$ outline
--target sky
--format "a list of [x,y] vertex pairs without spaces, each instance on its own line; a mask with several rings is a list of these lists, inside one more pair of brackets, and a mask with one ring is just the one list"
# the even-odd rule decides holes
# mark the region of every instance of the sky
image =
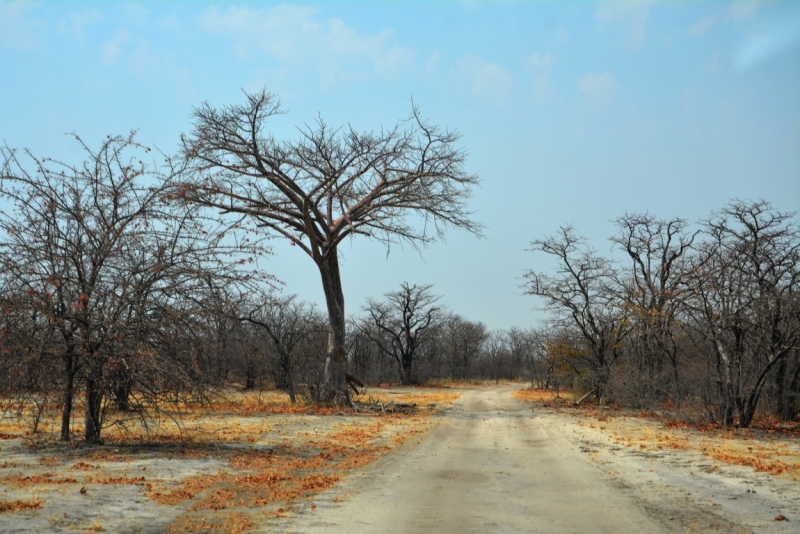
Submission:
[[[357,313],[367,299],[398,288],[400,283],[431,284],[445,306],[492,329],[535,326],[543,318],[542,303],[524,293],[522,277],[526,270],[547,271],[554,266],[545,256],[529,251],[531,241],[552,235],[562,224],[571,224],[603,254],[616,255],[608,238],[616,232],[612,221],[628,212],[699,221],[735,198],[768,200],[784,212],[800,209],[800,2],[739,1],[735,2],[668,1],[578,2],[324,2],[320,3],[86,2],[0,1],[0,143],[76,163],[82,160],[81,150],[66,133],[75,132],[95,148],[107,136],[138,130],[137,141],[175,153],[181,133],[190,133],[192,109],[205,101],[217,107],[243,101],[243,92],[265,88],[278,95],[287,113],[267,125],[276,138],[296,138],[298,126],[322,116],[329,123],[367,131],[392,126],[409,115],[412,100],[430,122],[460,132],[460,145],[469,153],[465,168],[482,179],[468,206],[486,228],[482,239],[456,230],[428,248],[393,247],[389,254],[381,244],[358,238],[342,245],[342,276],[348,315]],[[283,239],[270,242],[274,254],[260,266],[283,282],[283,291],[324,307],[320,278],[309,258]]]

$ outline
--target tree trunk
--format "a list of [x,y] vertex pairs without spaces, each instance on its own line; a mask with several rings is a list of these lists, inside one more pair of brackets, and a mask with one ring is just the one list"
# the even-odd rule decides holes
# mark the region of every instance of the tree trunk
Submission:
[[63,357],[65,364],[65,382],[63,391],[61,421],[60,441],[70,441],[70,423],[73,404],[74,390],[74,381],[77,370],[77,355],[75,352],[74,345],[69,341]]
[[786,359],[782,359],[776,370],[774,379],[775,393],[775,412],[780,418],[782,415],[785,402],[786,392],[785,390],[786,374],[788,363]]
[[781,407],[781,417],[785,420],[793,420],[798,412],[798,400],[800,397],[800,360],[795,370],[789,385],[789,390],[785,396],[783,405]]
[[130,410],[130,395],[132,384],[132,380],[129,368],[124,360],[121,360],[119,365],[115,370],[115,375],[114,392],[115,402],[118,410],[122,412],[126,412]]
[[723,425],[727,427],[733,426],[734,420],[734,410],[735,406],[733,380],[731,363],[726,351],[723,347],[720,341],[716,338],[715,345],[717,353],[717,374],[721,399],[721,412]]
[[328,349],[325,365],[325,391],[322,398],[328,402],[337,403],[342,402],[349,405],[350,401],[345,375],[346,371],[345,334],[345,308],[338,261],[338,251],[334,247],[317,263],[320,271],[329,319],[329,328]]
[[251,361],[247,361],[245,365],[245,390],[251,390],[255,388],[256,374],[255,363]]
[[296,397],[291,369],[291,361],[290,354],[282,349],[281,349],[281,375],[282,387],[288,394],[293,405],[296,401]]
[[90,357],[89,373],[86,378],[85,404],[84,417],[85,429],[84,433],[86,442],[97,444],[101,443],[100,434],[101,427],[100,412],[103,394],[102,387],[102,362],[96,357]]
[[596,397],[600,405],[604,406],[608,400],[610,376],[610,370],[607,364],[604,361],[601,365],[598,370],[596,388]]
[[402,357],[401,372],[401,381],[403,385],[410,385],[414,383],[412,374],[413,370],[413,358],[405,355]]
[[674,386],[675,410],[676,415],[680,413],[681,409],[682,395],[681,397],[681,393],[679,367],[677,363],[677,359],[674,354],[671,358],[673,373]]

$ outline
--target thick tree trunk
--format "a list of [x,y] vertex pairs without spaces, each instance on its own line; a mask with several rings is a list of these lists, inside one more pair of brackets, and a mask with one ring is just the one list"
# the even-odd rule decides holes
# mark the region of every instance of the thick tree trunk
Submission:
[[411,357],[404,356],[400,367],[401,381],[402,385],[410,385],[414,383],[412,374],[413,366],[413,361]]
[[115,401],[118,411],[126,412],[130,410],[130,396],[132,385],[132,379],[130,371],[124,360],[121,360],[119,366],[115,369],[114,392]]
[[600,405],[603,406],[608,402],[609,398],[610,369],[607,363],[603,362],[598,369],[596,387],[596,397]]
[[781,417],[786,420],[793,420],[798,412],[798,400],[800,397],[800,362],[798,362],[789,385],[789,390],[785,396],[783,404],[781,407]]
[[98,444],[101,443],[100,434],[101,428],[100,413],[103,394],[102,387],[102,373],[103,369],[102,364],[97,357],[90,358],[89,371],[86,378],[86,382],[84,420],[85,428],[84,433],[86,442]]
[[296,401],[296,395],[293,382],[293,378],[291,370],[291,361],[290,354],[282,350],[281,355],[281,370],[282,378],[281,376],[282,384],[281,389],[287,392],[293,405]]
[[329,327],[328,350],[325,365],[325,390],[323,394],[323,399],[328,402],[350,404],[350,400],[346,382],[345,317],[344,297],[341,284],[337,250],[333,248],[327,252],[326,256],[320,259],[318,266],[320,271],[329,319]]

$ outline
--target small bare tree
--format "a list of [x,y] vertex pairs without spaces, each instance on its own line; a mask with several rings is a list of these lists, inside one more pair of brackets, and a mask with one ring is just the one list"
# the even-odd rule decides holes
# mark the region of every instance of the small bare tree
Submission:
[[445,361],[449,376],[453,378],[476,378],[475,365],[478,361],[483,351],[489,335],[486,325],[481,322],[469,320],[455,313],[450,313],[444,318],[443,323],[437,330],[437,339],[438,349]]
[[188,201],[233,214],[292,242],[313,260],[319,270],[327,308],[330,329],[326,369],[329,401],[342,396],[349,402],[346,385],[345,328],[345,302],[341,283],[338,248],[346,238],[359,235],[384,241],[388,245],[398,240],[418,246],[442,237],[448,225],[479,234],[482,227],[471,219],[466,203],[478,178],[464,170],[466,151],[455,146],[459,135],[426,123],[413,106],[410,119],[390,129],[377,132],[358,132],[350,127],[332,129],[320,118],[315,125],[302,127],[297,141],[278,141],[266,131],[266,121],[281,111],[277,97],[263,90],[246,96],[246,103],[217,109],[206,103],[194,110],[195,126],[191,135],[183,138],[183,154],[194,170],[194,177],[183,184],[179,194]]
[[315,332],[317,323],[314,319],[318,313],[315,307],[296,300],[296,296],[279,297],[271,296],[261,296],[262,303],[253,307],[247,314],[236,318],[258,327],[267,333],[273,345],[277,358],[277,365],[273,366],[275,377],[276,387],[288,394],[292,403],[296,402],[296,389],[294,376],[295,354],[300,345]]
[[415,357],[420,347],[439,318],[441,308],[435,305],[440,297],[430,292],[432,285],[413,286],[403,281],[399,290],[386,293],[384,303],[370,299],[365,307],[366,316],[360,326],[361,330],[378,346],[383,353],[396,361],[403,386],[415,383],[416,379],[414,375]]

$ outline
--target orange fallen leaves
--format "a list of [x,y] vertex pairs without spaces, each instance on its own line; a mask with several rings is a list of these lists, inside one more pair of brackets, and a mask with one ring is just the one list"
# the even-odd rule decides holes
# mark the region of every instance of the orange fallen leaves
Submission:
[[86,463],[82,461],[79,462],[71,466],[70,469],[84,470],[85,471],[92,469],[96,469],[98,466]]
[[42,503],[41,499],[37,499],[33,501],[24,501],[20,500],[14,501],[0,501],[0,513],[11,512],[16,512],[25,510],[38,509],[40,508]]
[[[112,425],[104,430],[105,447],[67,450],[61,457],[43,454],[31,471],[6,475],[0,482],[19,486],[73,484],[92,495],[105,485],[126,484],[142,486],[145,496],[158,504],[180,507],[181,513],[165,530],[173,532],[241,532],[262,527],[267,518],[291,513],[291,503],[329,489],[338,483],[350,469],[360,469],[379,458],[408,436],[422,434],[430,428],[430,408],[452,402],[460,396],[457,392],[408,389],[374,392],[386,404],[415,404],[422,408],[408,413],[368,413],[333,407],[293,404],[280,392],[257,393],[245,392],[230,393],[212,403],[187,405],[185,413],[162,412],[146,427],[135,421]],[[149,458],[155,450],[159,459],[209,458],[227,465],[214,474],[204,473],[179,479],[159,478],[160,470],[131,466],[136,475],[148,469],[148,477],[132,475],[129,467],[122,475],[120,463]],[[1,505],[9,511],[40,506],[32,501],[16,501]],[[55,476],[59,467],[77,476]],[[0,430],[11,428],[0,420]],[[344,417],[320,419],[330,414]],[[7,462],[2,467],[21,467]],[[239,442],[234,448],[225,442]],[[42,487],[36,491],[53,491]]]
[[[715,430],[711,428],[695,429],[693,425],[677,423],[663,423],[657,420],[651,420],[645,423],[639,418],[628,418],[619,415],[608,426],[615,441],[629,447],[638,445],[639,449],[674,449],[696,451],[708,457],[733,465],[747,466],[757,471],[800,478],[800,447],[793,442],[759,438],[750,431]],[[582,411],[582,416],[588,415]],[[586,425],[589,429],[593,425]],[[607,427],[600,427],[603,431]],[[582,422],[577,423],[584,427]]]
[[44,473],[40,475],[34,475],[24,476],[17,474],[0,478],[0,482],[5,483],[14,483],[20,485],[53,484],[62,484],[77,483],[78,481],[72,477],[57,477],[51,473]]

